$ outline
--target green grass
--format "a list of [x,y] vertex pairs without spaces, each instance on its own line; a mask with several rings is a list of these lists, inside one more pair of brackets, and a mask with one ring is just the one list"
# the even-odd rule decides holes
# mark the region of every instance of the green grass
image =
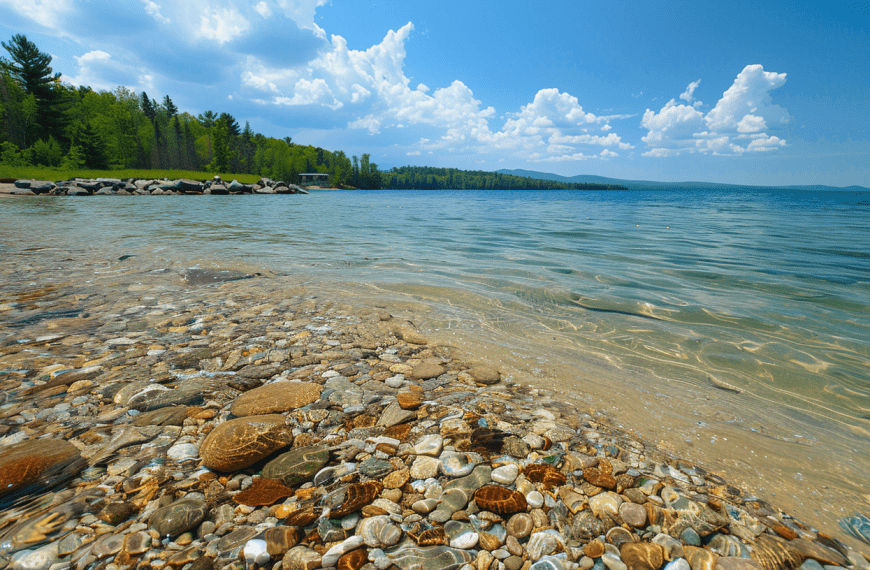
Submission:
[[0,178],[32,179],[56,181],[67,180],[73,178],[151,178],[165,178],[172,179],[185,178],[202,181],[211,179],[217,174],[224,180],[228,182],[234,179],[246,184],[254,184],[260,179],[259,175],[249,174],[215,173],[180,170],[147,170],[143,169],[109,170],[69,170],[35,166],[15,167],[0,164]]

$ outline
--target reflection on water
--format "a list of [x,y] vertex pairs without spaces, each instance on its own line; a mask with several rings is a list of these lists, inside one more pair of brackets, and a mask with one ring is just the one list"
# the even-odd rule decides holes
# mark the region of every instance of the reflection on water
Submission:
[[759,493],[794,488],[796,509],[803,502],[822,512],[823,501],[846,508],[868,484],[870,418],[870,200],[854,193],[646,192],[321,192],[307,196],[33,199],[0,201],[0,255],[17,261],[3,269],[10,287],[41,274],[40,281],[86,279],[86,273],[111,272],[146,281],[155,270],[182,272],[191,267],[234,269],[246,274],[266,272],[372,299],[385,297],[410,303],[433,337],[500,359],[521,379],[556,384],[577,400],[608,407],[618,421],[687,455],[760,477]]

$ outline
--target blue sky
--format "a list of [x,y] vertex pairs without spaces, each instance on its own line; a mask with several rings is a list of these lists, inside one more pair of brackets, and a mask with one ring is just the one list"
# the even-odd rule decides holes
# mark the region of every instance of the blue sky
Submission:
[[53,65],[69,83],[109,90],[122,85],[160,100],[167,93],[181,110],[229,112],[261,133],[358,155],[367,151],[382,168],[412,164],[477,169],[524,168],[568,175],[583,174],[670,181],[693,180],[750,184],[870,185],[870,2],[842,1],[623,2],[475,0],[245,0],[0,0],[0,38],[22,33],[54,57]]

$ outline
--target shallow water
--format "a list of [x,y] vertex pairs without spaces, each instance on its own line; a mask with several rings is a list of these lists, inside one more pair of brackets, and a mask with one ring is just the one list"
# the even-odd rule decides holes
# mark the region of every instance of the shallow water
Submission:
[[836,535],[835,518],[870,508],[866,494],[870,478],[870,195],[851,193],[720,192],[704,190],[636,192],[418,191],[319,192],[306,196],[22,198],[0,201],[0,270],[6,290],[61,282],[87,289],[89,280],[150,281],[194,267],[241,268],[323,288],[324,294],[343,295],[403,312],[435,340],[455,345],[482,358],[498,359],[512,380],[555,386],[580,405],[601,410],[662,448],[737,477],[754,492]]

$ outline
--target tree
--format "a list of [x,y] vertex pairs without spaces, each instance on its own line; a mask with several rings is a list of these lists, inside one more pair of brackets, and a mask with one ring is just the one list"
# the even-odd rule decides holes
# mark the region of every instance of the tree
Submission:
[[29,150],[32,164],[51,167],[55,167],[59,166],[63,158],[63,152],[61,146],[54,137],[50,136],[48,140],[42,139],[33,144]]
[[228,113],[224,112],[219,115],[218,120],[223,120],[226,125],[228,130],[228,134],[232,137],[238,137],[241,133],[241,131],[238,123],[234,117]]
[[220,118],[216,123],[213,140],[213,158],[209,165],[210,169],[215,172],[227,172],[229,169],[230,153],[229,144],[229,131],[225,118]]
[[50,132],[60,129],[63,119],[58,109],[59,97],[54,87],[59,83],[60,73],[55,73],[50,65],[52,58],[49,54],[40,51],[35,44],[27,39],[25,35],[15,34],[9,43],[4,42],[0,44],[9,53],[11,60],[0,59],[0,68],[18,83],[27,95],[33,95],[36,106],[36,122],[43,128]]
[[2,119],[2,131],[6,131],[6,138],[21,147],[27,147],[28,141],[34,138],[33,131],[37,121],[38,107],[35,96],[31,94],[26,94],[22,88],[5,72],[0,78],[0,119]]
[[166,111],[170,119],[174,117],[177,113],[178,109],[172,101],[169,95],[165,95],[163,102],[163,107]]
[[147,93],[143,91],[141,95],[140,106],[141,110],[149,120],[154,121],[156,117],[157,111],[154,106],[151,99],[148,97]]
[[29,41],[24,35],[18,34],[13,37],[8,45],[5,41],[0,44],[10,55],[12,61],[2,60],[2,70],[8,73],[21,84],[26,93],[35,95],[38,103],[48,102],[53,99],[53,85],[60,79],[60,73],[54,73],[50,65],[52,58],[49,54],[40,51],[34,43]]
[[25,166],[28,164],[26,159],[15,144],[7,141],[7,142],[0,143],[0,163],[9,166]]

